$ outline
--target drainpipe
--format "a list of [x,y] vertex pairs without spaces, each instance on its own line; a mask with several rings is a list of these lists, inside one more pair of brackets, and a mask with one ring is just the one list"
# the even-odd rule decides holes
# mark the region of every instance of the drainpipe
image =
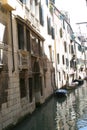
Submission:
[[11,28],[11,37],[12,49],[12,61],[13,63],[12,74],[15,70],[14,57],[14,51],[13,38],[13,33],[12,20],[12,12],[10,12],[10,16]]

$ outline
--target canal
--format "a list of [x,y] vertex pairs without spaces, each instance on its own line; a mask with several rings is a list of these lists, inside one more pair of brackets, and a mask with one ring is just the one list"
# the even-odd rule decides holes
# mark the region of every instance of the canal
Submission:
[[52,97],[44,104],[36,109],[34,113],[30,116],[28,117],[12,129],[13,130],[87,130],[87,87],[86,82],[85,84],[76,89],[69,93],[66,99],[60,99],[53,97]]

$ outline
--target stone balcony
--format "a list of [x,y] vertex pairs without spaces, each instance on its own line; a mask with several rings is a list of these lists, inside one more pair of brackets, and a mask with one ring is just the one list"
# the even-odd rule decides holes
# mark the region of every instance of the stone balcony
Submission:
[[19,50],[18,53],[18,58],[19,64],[18,62],[19,69],[28,69],[28,65],[29,67],[28,62],[28,52],[23,50]]

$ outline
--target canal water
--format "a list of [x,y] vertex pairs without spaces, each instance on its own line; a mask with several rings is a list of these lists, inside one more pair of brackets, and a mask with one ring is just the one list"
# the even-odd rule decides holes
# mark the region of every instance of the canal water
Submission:
[[19,124],[13,128],[11,129],[14,130],[87,130],[87,87],[86,82],[85,84],[79,87],[68,94],[67,98],[63,99],[59,99],[55,97],[54,96],[49,99],[45,104],[36,109],[34,113],[30,116],[28,117]]

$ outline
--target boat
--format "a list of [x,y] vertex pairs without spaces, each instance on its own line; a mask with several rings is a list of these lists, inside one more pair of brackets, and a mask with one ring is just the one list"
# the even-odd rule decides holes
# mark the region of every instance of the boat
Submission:
[[72,82],[72,83],[67,85],[66,88],[68,90],[72,90],[77,88],[78,84],[78,82]]
[[54,94],[58,97],[61,97],[59,98],[66,96],[67,96],[68,91],[64,89],[59,89],[55,90]]
[[72,81],[74,82],[78,82],[78,86],[81,85],[85,84],[84,83],[84,80],[82,79],[76,79]]

